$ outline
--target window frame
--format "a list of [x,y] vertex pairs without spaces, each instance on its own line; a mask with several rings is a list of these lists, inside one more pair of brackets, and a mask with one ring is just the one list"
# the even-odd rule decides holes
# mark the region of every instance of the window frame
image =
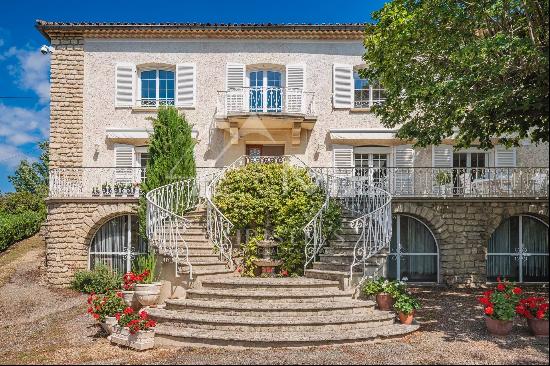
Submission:
[[[358,69],[354,68],[352,77],[353,79],[353,98],[352,109],[360,110],[363,109],[370,109],[375,105],[384,103],[387,98],[379,99],[373,99],[374,91],[380,92],[384,92],[385,90],[380,83],[376,81],[372,82],[367,79],[364,79],[360,77]],[[368,91],[368,101],[367,105],[363,105],[366,101],[356,99],[356,91]],[[356,89],[356,81],[367,82],[368,84],[368,89]],[[358,102],[363,103],[359,106],[356,106]]]
[[[284,69],[279,68],[274,66],[269,68],[268,66],[262,67],[256,66],[254,67],[250,67],[246,69],[246,87],[248,90],[248,111],[256,113],[278,113],[284,111],[284,103],[283,92],[285,85],[286,77]],[[278,96],[280,100],[279,105],[269,108],[269,96],[268,98],[269,88],[273,88],[274,92],[278,89]],[[253,92],[253,87],[255,93],[262,93],[261,107],[253,107],[251,101],[251,96]],[[251,74],[261,72],[262,72],[261,87],[259,86],[251,86]],[[270,72],[279,74],[279,86],[272,86],[268,85],[270,80],[268,76],[269,71]]]
[[[143,67],[139,67],[137,72],[138,76],[138,84],[137,82],[138,91],[137,95],[138,95],[139,106],[147,108],[157,108],[161,106],[175,106],[176,102],[176,96],[177,92],[176,87],[176,66],[145,66]],[[155,104],[144,104],[143,100],[142,91],[142,72],[146,72],[148,71],[155,71],[155,81],[155,92],[156,90],[155,99]],[[174,96],[172,99],[164,98],[160,98],[160,71],[172,72],[174,75],[173,83],[174,81],[174,88],[173,90]],[[170,103],[161,104],[160,101],[170,101]]]

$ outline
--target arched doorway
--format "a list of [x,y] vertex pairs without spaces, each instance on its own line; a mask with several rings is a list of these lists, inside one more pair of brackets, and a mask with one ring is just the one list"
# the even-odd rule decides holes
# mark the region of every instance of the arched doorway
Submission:
[[439,255],[437,242],[431,230],[421,221],[411,216],[401,214],[394,215],[393,222],[392,238],[390,246],[390,252],[387,262],[387,277],[391,279],[397,279],[401,280],[405,279],[410,282],[438,282],[439,276]]
[[494,282],[498,276],[518,282],[548,282],[548,225],[534,216],[520,215],[510,217],[502,222],[489,239],[487,255],[487,281]]
[[137,255],[147,253],[147,243],[139,237],[139,228],[138,217],[135,215],[122,215],[111,219],[100,227],[92,239],[89,251],[89,269],[93,269],[98,264],[105,264],[116,272],[123,273],[131,270],[131,261]]

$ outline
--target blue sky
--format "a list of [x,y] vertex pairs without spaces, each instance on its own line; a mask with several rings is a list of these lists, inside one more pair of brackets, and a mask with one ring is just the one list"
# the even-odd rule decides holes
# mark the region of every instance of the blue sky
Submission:
[[0,15],[0,97],[19,97],[15,98],[0,98],[0,192],[11,191],[12,187],[7,178],[22,159],[34,160],[38,155],[37,142],[48,138],[49,109],[49,56],[42,55],[37,49],[46,42],[34,27],[36,19],[55,21],[117,21],[140,22],[199,22],[222,23],[312,23],[369,22],[371,12],[380,8],[385,1],[362,1],[322,0],[312,1],[280,0],[271,2],[214,0],[198,1],[173,1],[162,3],[138,0],[126,1],[109,0],[77,1],[45,0],[4,1]]

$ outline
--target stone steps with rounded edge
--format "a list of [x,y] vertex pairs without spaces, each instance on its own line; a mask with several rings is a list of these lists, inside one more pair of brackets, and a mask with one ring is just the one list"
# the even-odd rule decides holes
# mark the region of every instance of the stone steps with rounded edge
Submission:
[[319,257],[319,262],[333,264],[343,264],[350,265],[353,261],[353,255],[343,254],[338,255],[338,254],[333,255],[325,254],[320,254]]
[[[229,269],[225,265],[225,269],[217,268],[213,269],[203,268],[197,269],[196,267],[192,267],[193,277],[201,276],[201,277],[205,276],[209,276],[228,275],[233,274],[234,271]],[[178,267],[178,274],[188,274],[189,272],[186,264],[181,262],[181,258]]]
[[277,288],[292,289],[318,289],[325,288],[338,289],[338,283],[339,282],[304,278],[305,277],[295,278],[288,277],[282,278],[261,278],[239,277],[229,277],[221,279],[203,281],[202,284],[203,288],[236,289],[273,289]]
[[374,302],[370,301],[360,301],[348,299],[348,301],[288,302],[243,302],[198,300],[180,299],[166,299],[166,310],[184,311],[186,313],[213,314],[235,316],[308,316],[363,314],[368,314],[374,310]]
[[190,300],[230,301],[241,302],[253,301],[262,302],[268,301],[273,303],[284,302],[292,302],[347,301],[351,299],[353,295],[353,291],[342,291],[338,289],[320,289],[304,291],[301,289],[294,290],[284,289],[272,289],[268,290],[258,289],[239,290],[233,289],[215,289],[204,288],[200,289],[191,289],[187,291],[186,298]]
[[203,330],[191,328],[158,326],[155,332],[155,344],[162,345],[182,346],[189,345],[229,346],[250,347],[295,347],[352,343],[399,337],[419,329],[417,325],[407,325],[394,324],[378,327],[373,327],[366,329],[351,330],[346,332],[249,332],[240,332],[217,330]]
[[[350,270],[350,265],[346,264],[324,263],[326,262],[314,262],[313,265],[313,269],[315,270],[332,271],[345,272],[349,272]],[[355,266],[353,269],[354,273],[362,272],[362,266]]]
[[266,332],[305,331],[311,332],[326,331],[339,331],[353,329],[375,327],[394,324],[395,316],[393,312],[373,311],[368,314],[354,314],[327,316],[268,316],[264,315],[252,316],[241,315],[237,316],[218,314],[195,314],[157,308],[148,308],[146,310],[152,318],[160,324],[200,329],[210,329],[240,331],[262,331]]
[[[338,281],[340,289],[343,290],[350,288],[350,277],[349,272],[339,271],[332,271],[312,269],[307,269],[305,272],[305,277],[310,278],[321,279],[325,280]],[[355,278],[360,277],[362,273],[358,272],[353,274]]]
[[[197,273],[197,274],[205,272],[222,272],[228,269],[226,263],[221,261],[213,262],[194,262],[190,261],[192,267],[193,273]],[[187,271],[187,265],[184,260],[180,259],[179,268],[180,266],[182,271]]]

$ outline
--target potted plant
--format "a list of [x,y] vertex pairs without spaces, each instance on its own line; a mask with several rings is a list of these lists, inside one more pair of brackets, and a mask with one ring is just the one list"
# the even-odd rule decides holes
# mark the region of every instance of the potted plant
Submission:
[[527,319],[528,326],[533,335],[538,336],[549,336],[549,303],[544,297],[529,297],[521,300],[516,308],[516,313]]
[[97,186],[92,188],[92,195],[93,197],[97,197],[100,196],[100,192],[99,187],[98,188]]
[[420,302],[414,297],[410,294],[402,293],[398,295],[393,307],[398,313],[399,318],[401,323],[406,325],[410,325],[414,318],[416,310],[421,308]]
[[127,272],[122,276],[123,282],[122,287],[123,289],[122,294],[125,302],[127,306],[135,308],[139,305],[135,296],[135,287],[136,283],[142,279],[140,277],[132,272]]
[[131,183],[128,183],[125,188],[126,190],[126,195],[129,197],[133,197],[135,194],[135,185]]
[[498,277],[496,291],[491,290],[484,292],[483,297],[478,299],[480,303],[484,305],[485,320],[486,326],[490,334],[500,336],[506,336],[511,332],[513,325],[513,320],[516,314],[516,308],[520,300],[521,289],[515,286],[514,284],[507,281],[503,281]]
[[126,305],[121,292],[111,291],[105,294],[101,295],[90,294],[87,301],[89,305],[88,309],[88,313],[98,321],[103,329],[110,335],[113,331],[113,327],[116,325],[117,321],[115,317],[116,314],[122,312],[126,307]]
[[448,186],[450,185],[452,181],[452,177],[450,172],[445,170],[439,170],[435,175],[434,179],[438,189],[436,193],[441,195],[445,195],[452,192],[452,187]]
[[139,350],[149,349],[154,347],[154,328],[156,324],[155,320],[150,319],[148,313],[144,311],[137,313],[130,307],[128,307],[121,312],[115,315],[117,322],[117,326],[111,337],[111,342],[117,344],[127,346]]
[[110,184],[106,183],[103,183],[102,188],[102,192],[104,196],[111,196],[112,192],[112,188]]
[[135,284],[135,294],[139,302],[144,306],[148,306],[156,304],[160,295],[161,283],[154,281],[156,265],[156,254],[152,252],[146,255],[141,255],[136,258],[133,264],[137,271],[142,271],[137,277],[137,281]]
[[390,281],[386,279],[382,278],[376,279],[370,279],[366,281],[362,288],[363,293],[368,296],[375,296],[377,305],[379,310],[387,311],[391,310],[395,300],[400,294],[404,292],[405,287],[404,283],[397,281]]
[[123,195],[125,187],[125,184],[123,183],[115,183],[114,188],[114,190],[115,196],[120,197]]

